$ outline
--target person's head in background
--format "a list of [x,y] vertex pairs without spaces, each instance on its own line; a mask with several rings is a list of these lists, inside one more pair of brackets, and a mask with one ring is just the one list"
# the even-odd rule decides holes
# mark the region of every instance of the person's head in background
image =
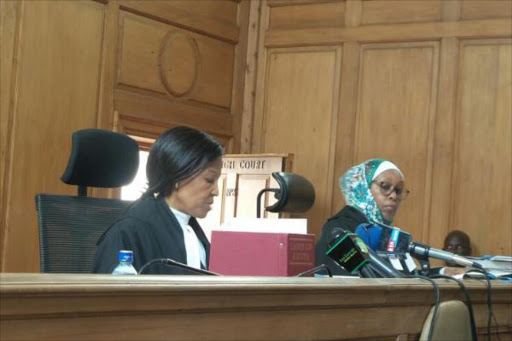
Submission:
[[223,147],[211,136],[196,129],[180,126],[168,130],[159,137],[150,149],[146,169],[148,184],[146,195],[156,195],[164,198],[170,207],[194,217],[204,218],[211,209],[214,197],[218,195],[218,188],[217,181],[221,174]]
[[443,250],[463,256],[467,256],[471,255],[471,248],[470,239],[468,235],[464,232],[459,230],[453,230],[447,234],[444,241],[444,245]]
[[403,174],[396,165],[389,161],[381,159],[371,159],[351,168],[340,178],[339,183],[347,205],[354,207],[364,214],[368,221],[372,223],[377,223],[392,224],[395,215],[400,204],[406,197],[409,191],[405,187],[405,178]]

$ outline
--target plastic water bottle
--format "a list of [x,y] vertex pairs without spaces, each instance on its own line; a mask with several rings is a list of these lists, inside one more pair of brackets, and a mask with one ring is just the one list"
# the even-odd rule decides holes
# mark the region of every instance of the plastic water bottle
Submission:
[[120,250],[118,254],[118,259],[119,263],[116,267],[112,273],[114,275],[137,275],[137,271],[136,270],[133,266],[132,264],[133,260],[133,252],[128,250]]

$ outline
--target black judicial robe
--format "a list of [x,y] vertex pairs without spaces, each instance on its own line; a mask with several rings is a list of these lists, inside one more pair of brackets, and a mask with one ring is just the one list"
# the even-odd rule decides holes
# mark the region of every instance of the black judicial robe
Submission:
[[333,229],[340,228],[354,233],[357,227],[358,226],[363,223],[369,223],[365,216],[365,215],[355,208],[347,205],[335,215],[327,220],[323,227],[321,237],[316,245],[315,252],[315,265],[326,264],[334,275],[350,275],[331,259],[326,253],[328,249],[329,243],[335,236],[333,234]]
[[[145,197],[134,202],[120,218],[100,237],[93,267],[93,273],[111,273],[118,263],[117,256],[119,250],[133,250],[134,260],[133,265],[139,271],[142,266],[153,259],[162,258],[168,258],[186,264],[187,260],[183,231],[178,221],[163,198]],[[156,263],[149,266],[144,270],[144,274],[195,274],[187,270]],[[189,223],[204,246],[208,263],[210,245],[204,233],[195,218],[191,217]]]

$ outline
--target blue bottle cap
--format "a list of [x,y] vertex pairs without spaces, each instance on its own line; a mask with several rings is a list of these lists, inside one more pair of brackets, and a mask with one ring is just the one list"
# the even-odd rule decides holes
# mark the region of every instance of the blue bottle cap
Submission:
[[120,250],[118,253],[118,261],[121,262],[133,262],[133,252],[129,250]]

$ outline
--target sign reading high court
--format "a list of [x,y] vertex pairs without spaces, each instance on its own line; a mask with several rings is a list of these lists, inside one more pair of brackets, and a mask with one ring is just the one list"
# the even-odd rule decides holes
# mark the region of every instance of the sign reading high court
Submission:
[[[291,171],[292,156],[288,154],[228,154],[223,157],[222,174],[219,180],[219,196],[215,198],[214,204],[212,210],[205,219],[201,219],[200,223],[207,233],[212,229],[218,227],[224,222],[233,217],[242,218],[256,218],[256,201],[258,193],[265,188],[279,187],[272,175],[272,172]],[[273,194],[266,193],[263,197],[262,207],[268,206],[275,202]],[[262,217],[273,218],[280,217],[277,213],[262,212]]]

